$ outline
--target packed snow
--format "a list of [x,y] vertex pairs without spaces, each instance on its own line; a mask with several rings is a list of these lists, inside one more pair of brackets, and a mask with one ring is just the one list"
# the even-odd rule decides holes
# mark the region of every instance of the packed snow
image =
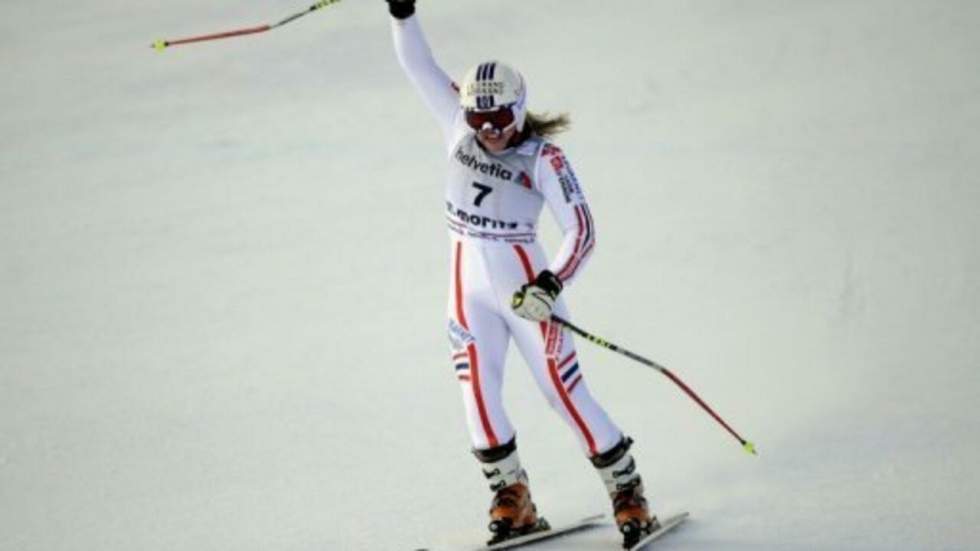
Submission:
[[[307,6],[296,1],[10,2],[0,4],[0,361],[0,551],[471,549],[486,537],[487,488],[469,446],[445,331],[448,249],[443,217],[444,156],[439,131],[394,60],[384,2],[347,0],[267,33],[153,51],[151,42],[274,22]],[[575,127],[559,139],[582,181],[596,221],[599,242],[591,263],[565,295],[578,325],[670,367],[760,450],[755,458],[659,373],[580,340],[578,350],[591,390],[629,434],[655,510],[692,512],[691,520],[655,545],[659,551],[967,550],[980,548],[980,284],[980,6],[955,0],[598,2],[420,1],[419,16],[438,60],[454,76],[481,60],[499,58],[517,65],[529,80],[531,110],[570,113]],[[555,523],[610,509],[604,488],[567,427],[550,411],[515,352],[505,388],[538,509]],[[543,550],[615,549],[618,536],[610,526],[539,546]],[[544,241],[553,247],[557,234],[546,214]]]

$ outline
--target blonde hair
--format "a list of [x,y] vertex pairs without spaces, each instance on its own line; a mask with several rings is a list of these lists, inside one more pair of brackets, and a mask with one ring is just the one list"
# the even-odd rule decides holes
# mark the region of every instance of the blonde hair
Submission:
[[568,113],[560,113],[556,115],[551,115],[547,112],[543,113],[534,113],[529,111],[526,115],[525,124],[525,131],[532,135],[544,137],[550,137],[556,135],[569,129],[571,125],[570,119]]

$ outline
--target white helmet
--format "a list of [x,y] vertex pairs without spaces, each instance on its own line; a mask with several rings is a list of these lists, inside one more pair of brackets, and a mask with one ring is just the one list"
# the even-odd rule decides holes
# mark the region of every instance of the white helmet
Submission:
[[469,111],[493,111],[503,107],[509,107],[513,113],[517,131],[522,132],[526,116],[527,91],[524,79],[518,71],[505,63],[494,61],[488,61],[477,65],[466,72],[460,86],[460,104],[463,109]]

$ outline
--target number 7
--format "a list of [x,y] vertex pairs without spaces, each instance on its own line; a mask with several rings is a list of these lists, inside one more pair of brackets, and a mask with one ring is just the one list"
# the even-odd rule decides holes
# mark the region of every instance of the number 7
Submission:
[[480,191],[476,198],[475,197],[474,203],[477,207],[481,206],[482,201],[484,200],[487,195],[493,191],[492,187],[477,182],[473,182],[472,186],[480,190]]

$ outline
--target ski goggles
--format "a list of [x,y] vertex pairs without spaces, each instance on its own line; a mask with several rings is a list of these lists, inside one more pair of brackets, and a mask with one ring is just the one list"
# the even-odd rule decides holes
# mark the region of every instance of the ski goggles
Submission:
[[477,131],[483,130],[487,123],[494,129],[500,131],[504,130],[515,122],[515,117],[512,109],[508,106],[502,106],[494,111],[481,111],[465,110],[465,119],[468,126]]

